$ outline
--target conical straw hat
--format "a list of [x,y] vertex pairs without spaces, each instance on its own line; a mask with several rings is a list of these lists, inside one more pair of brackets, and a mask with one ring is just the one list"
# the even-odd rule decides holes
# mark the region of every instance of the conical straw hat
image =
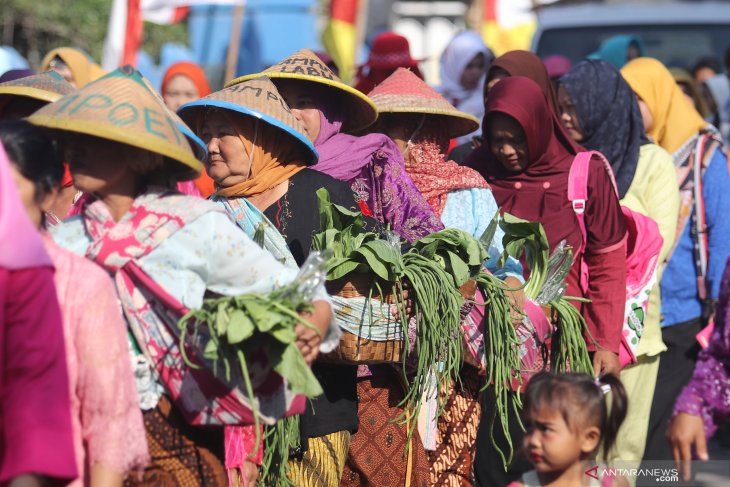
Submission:
[[439,123],[443,123],[449,130],[450,137],[456,137],[473,132],[479,128],[480,122],[476,117],[458,110],[443,97],[412,72],[404,68],[400,68],[370,92],[369,96],[377,108],[380,114],[393,113],[404,113],[425,114],[438,119]]
[[73,93],[76,89],[60,75],[52,70],[46,72],[21,78],[3,83],[0,83],[0,100],[4,100],[11,97],[24,97],[49,103],[54,102],[63,96]]
[[377,118],[377,110],[368,96],[344,83],[309,49],[303,49],[290,56],[260,73],[247,75],[232,80],[225,86],[228,87],[264,75],[274,79],[293,79],[316,83],[321,86],[333,88],[330,92],[341,100],[341,106],[346,108],[342,131],[349,132],[361,130],[371,125]]
[[199,116],[204,115],[206,109],[217,108],[228,110],[259,119],[289,135],[293,143],[300,147],[302,156],[302,162],[309,164],[315,164],[318,159],[318,155],[312,143],[304,134],[304,129],[294,116],[274,85],[268,77],[263,76],[235,84],[213,93],[201,99],[181,106],[178,112],[181,118],[191,126],[195,126]]
[[206,160],[208,154],[207,145],[195,134],[191,128],[187,126],[179,116],[173,111],[168,108],[162,96],[152,85],[147,78],[142,77],[143,81],[152,94],[154,94],[157,100],[161,110],[164,110],[166,114],[170,116],[174,121],[179,130],[185,135],[197,159],[202,162]]
[[202,165],[196,158],[190,144],[174,119],[155,93],[151,91],[141,74],[130,66],[125,66],[40,109],[28,118],[31,123],[49,128],[86,134],[122,143],[163,155],[172,161],[178,180],[192,179],[201,173]]

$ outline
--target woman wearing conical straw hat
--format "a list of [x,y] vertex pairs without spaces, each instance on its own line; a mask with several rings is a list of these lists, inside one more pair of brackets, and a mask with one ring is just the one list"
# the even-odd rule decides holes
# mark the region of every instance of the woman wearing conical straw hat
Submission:
[[[280,260],[295,267],[302,265],[310,251],[313,236],[320,228],[316,190],[327,188],[331,202],[354,210],[358,209],[356,197],[349,185],[310,168],[317,160],[317,153],[275,86],[268,78],[262,77],[239,83],[181,107],[180,114],[208,144],[209,156],[206,168],[216,182],[218,190],[212,199],[224,207],[239,225],[252,237],[262,221],[267,231],[263,241],[264,247]],[[323,386],[324,395],[310,401],[301,419],[300,448],[303,452],[289,460],[288,477],[296,485],[338,486],[340,482],[351,434],[358,428],[356,387],[357,366],[314,362],[313,370]],[[275,483],[273,477],[266,477],[264,483]]]
[[[242,233],[216,204],[180,194],[173,189],[176,181],[193,179],[202,168],[179,126],[139,73],[126,66],[45,107],[28,118],[31,123],[55,130],[64,145],[76,186],[89,195],[79,214],[66,220],[54,230],[54,239],[62,246],[95,261],[112,275],[127,319],[139,403],[143,413],[152,462],[141,479],[126,479],[130,485],[227,485],[226,467],[242,467],[244,458],[229,458],[229,454],[240,452],[241,442],[251,443],[251,428],[224,428],[220,425],[252,424],[254,403],[260,416],[271,422],[289,410],[298,410],[296,399],[281,385],[269,390],[254,389],[253,404],[238,385],[229,383],[206,367],[188,367],[178,346],[177,321],[185,310],[201,308],[205,294],[232,295],[271,291],[292,281],[297,271],[286,268]],[[322,289],[314,303],[316,312],[307,319],[325,331],[332,312]]]
[[125,475],[143,469],[147,462],[148,452],[142,415],[138,405],[129,354],[126,327],[113,284],[106,272],[88,260],[56,245],[44,227],[44,213],[59,188],[63,171],[63,165],[55,146],[42,129],[24,121],[0,121],[0,138],[8,154],[16,183],[30,220],[40,230],[45,247],[55,266],[54,280],[61,310],[71,397],[71,412],[78,479],[70,485],[74,487],[100,485],[121,487]]
[[260,73],[241,77],[227,83],[227,87],[263,75],[268,76],[277,87],[319,153],[319,161],[312,168],[349,184],[357,195],[365,213],[370,212],[377,219],[387,224],[404,239],[411,241],[442,229],[443,225],[405,172],[402,155],[391,139],[381,134],[369,134],[361,137],[347,134],[363,130],[376,121],[377,111],[367,96],[342,82],[309,49],[303,49]]
[[[0,84],[0,120],[13,120],[25,118],[43,106],[75,91],[74,86],[67,82],[61,75],[54,71],[41,73],[15,79]],[[49,208],[45,219],[46,225],[51,226],[57,224],[68,212],[82,194],[73,187],[73,183],[67,164],[64,164],[64,173],[60,189],[53,203]]]
[[[498,207],[487,183],[477,171],[446,160],[445,154],[451,139],[471,132],[479,127],[479,121],[471,115],[457,110],[443,97],[410,71],[401,68],[372,90],[369,96],[379,111],[379,118],[372,130],[382,131],[393,139],[403,154],[406,170],[431,207],[441,218],[446,227],[460,229],[477,238],[481,237],[498,212]],[[481,413],[479,398],[484,381],[479,372],[483,372],[484,330],[476,327],[483,324],[483,311],[476,306],[473,311],[474,319],[467,319],[463,326],[473,326],[472,332],[465,333],[467,347],[476,354],[478,368],[466,363],[461,370],[461,386],[456,386],[451,393],[444,413],[438,419],[436,431],[427,431],[423,439],[429,451],[431,479],[433,485],[472,485],[472,466],[476,445],[476,429]],[[495,233],[489,252],[490,258],[485,263],[490,272],[505,280],[509,288],[520,288],[523,282],[521,265],[515,259],[509,259],[505,268],[500,268],[497,263],[502,252],[502,230]],[[515,298],[520,304],[525,300],[519,290]]]
[[[411,241],[443,229],[443,225],[406,173],[402,155],[391,139],[382,134],[371,134],[361,137],[344,133],[361,131],[377,119],[377,112],[367,96],[341,82],[312,51],[305,49],[294,54],[256,75],[249,75],[230,81],[229,87],[260,75],[267,75],[277,87],[319,153],[319,161],[312,168],[349,184],[356,195],[362,211],[387,225],[405,240]],[[407,428],[392,421],[403,414],[403,408],[394,407],[404,395],[398,373],[394,368],[360,366],[358,372],[358,388],[360,424],[357,436],[370,438],[377,434],[379,448],[370,448],[374,459],[367,469],[360,469],[357,473],[350,471],[343,476],[342,485],[380,485],[384,483],[419,485],[428,481],[428,462],[419,436],[415,434],[408,448],[413,454],[407,458],[402,455],[408,445]],[[311,420],[314,428],[326,418],[316,415]],[[369,411],[368,422],[361,421]],[[353,452],[351,447],[348,459],[349,465]]]

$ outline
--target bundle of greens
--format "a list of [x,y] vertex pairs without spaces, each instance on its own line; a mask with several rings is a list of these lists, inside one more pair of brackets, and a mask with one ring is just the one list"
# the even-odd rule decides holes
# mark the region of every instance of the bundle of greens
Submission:
[[[305,263],[296,279],[289,285],[275,290],[268,294],[250,294],[209,299],[205,300],[200,309],[192,310],[180,319],[178,325],[180,332],[180,348],[186,364],[192,368],[200,368],[185,352],[187,343],[202,351],[201,356],[212,365],[214,375],[232,383],[233,378],[242,378],[251,404],[255,406],[254,387],[249,370],[249,357],[267,357],[270,370],[258,370],[263,378],[273,371],[284,379],[288,388],[292,393],[315,397],[323,393],[321,386],[313,374],[296,345],[295,325],[301,323],[314,329],[312,324],[303,319],[299,314],[313,310],[311,302],[317,289],[323,280],[324,260],[328,255],[312,254]],[[253,413],[257,434],[260,430],[258,414],[255,409]],[[256,445],[261,440],[257,436]]]
[[[496,407],[491,419],[490,436],[494,447],[502,459],[505,467],[509,464],[514,452],[508,425],[508,414],[514,413],[519,420],[519,412],[522,406],[518,393],[512,402],[512,411],[509,410],[509,396],[514,389],[518,389],[522,382],[520,348],[521,342],[517,335],[512,316],[513,306],[507,294],[508,289],[502,281],[484,270],[477,278],[477,283],[485,298],[484,310],[485,314],[485,348],[484,352],[488,376],[484,389],[492,386],[496,399]],[[497,417],[499,417],[499,424],[508,443],[508,451],[504,452],[494,439],[494,433]]]
[[397,282],[403,275],[403,266],[399,248],[380,238],[379,233],[364,231],[365,224],[362,214],[331,202],[328,191],[322,187],[317,192],[320,220],[320,232],[312,236],[312,250],[332,250],[332,257],[327,264],[327,281],[340,279],[352,273],[373,274],[383,282],[392,283]]
[[[418,423],[411,418],[418,417],[421,406],[421,401],[424,393],[430,391],[438,398],[437,419],[444,410],[452,379],[457,376],[463,361],[463,348],[461,336],[461,319],[460,312],[464,299],[456,286],[444,285],[454,277],[449,274],[435,261],[421,255],[414,249],[403,256],[404,266],[404,276],[413,292],[414,313],[417,318],[415,351],[417,360],[413,374],[405,374],[408,357],[404,358],[404,378],[410,386],[402,403],[405,410],[400,420],[404,423],[410,420],[408,445]],[[410,349],[408,342],[406,348]]]
[[413,250],[422,256],[439,264],[452,277],[455,287],[459,288],[466,283],[468,279],[473,279],[480,274],[484,261],[487,257],[487,252],[481,244],[469,234],[461,230],[453,228],[449,228],[416,240],[413,244]]
[[[540,223],[526,221],[505,213],[498,224],[504,232],[503,242],[504,250],[500,263],[503,267],[508,257],[520,259],[524,256],[530,274],[523,288],[525,297],[541,304],[548,304],[555,310],[558,317],[555,332],[551,338],[550,366],[554,370],[592,371],[583,334],[585,322],[579,312],[569,301],[578,299],[564,297],[565,281],[572,264],[572,252],[570,247],[562,245],[551,255],[546,235]],[[504,291],[517,291],[517,289],[506,289],[503,283],[485,272],[477,281],[488,301],[485,313],[485,353],[489,375],[487,386],[493,387],[496,398],[495,414],[491,419],[493,427],[497,422],[497,417],[508,444],[508,452],[503,451],[496,443],[492,432],[492,443],[500,455],[506,468],[512,458],[514,451],[508,428],[507,416],[514,413],[517,418],[522,405],[519,390],[522,383],[519,349],[521,345],[509,312],[514,309]],[[496,232],[497,216],[479,240],[485,247],[489,246]],[[513,390],[518,391],[509,402]]]
[[294,415],[281,420],[270,426],[266,426],[264,432],[264,454],[260,470],[260,476],[259,485],[274,487],[295,487],[287,475],[289,458],[292,453],[300,448],[300,424],[299,415]]
[[302,319],[299,313],[312,310],[311,303],[302,299],[295,299],[289,288],[281,288],[267,295],[257,294],[224,297],[205,300],[200,309],[190,311],[179,322],[181,346],[186,363],[192,367],[198,367],[184,353],[183,343],[198,343],[201,338],[207,339],[202,356],[213,363],[215,376],[219,374],[218,367],[223,366],[224,377],[231,382],[231,365],[237,365],[245,382],[249,396],[253,396],[246,356],[265,351],[271,362],[273,370],[286,380],[293,393],[314,397],[322,393],[321,387],[295,344],[296,338],[294,327],[301,322],[313,328],[315,326]]
[[566,288],[564,283],[572,264],[572,251],[569,246],[560,245],[551,257],[546,236],[541,224],[528,222],[505,213],[500,224],[505,233],[503,240],[504,249],[503,262],[508,255],[519,259],[523,253],[530,272],[528,281],[525,286],[525,297],[542,304],[549,304],[555,310],[558,317],[556,331],[551,338],[550,366],[554,370],[571,370],[577,372],[592,372],[583,332],[587,330],[585,321],[571,301],[586,301],[581,299],[562,296]]
[[508,256],[519,260],[524,252],[529,271],[529,278],[526,283],[524,289],[525,296],[530,299],[535,298],[542,288],[547,272],[547,263],[549,259],[549,246],[547,237],[541,224],[537,222],[529,222],[505,213],[499,223],[504,233],[503,241],[504,251],[500,264],[504,266]]
[[[391,291],[400,312],[400,324],[406,344],[406,350],[415,349],[417,360],[412,360],[412,355],[404,354],[403,363],[404,377],[409,387],[402,404],[405,410],[401,420],[406,422],[418,415],[424,393],[428,390],[435,391],[441,402],[438,415],[442,411],[450,382],[457,375],[463,359],[460,335],[460,310],[464,301],[457,287],[478,274],[486,254],[477,241],[467,234],[456,230],[445,230],[416,241],[408,252],[401,254],[399,243],[388,241],[376,233],[363,231],[364,223],[362,215],[332,203],[326,190],[320,189],[318,194],[321,231],[313,236],[313,249],[330,249],[334,256],[328,263],[328,280],[337,280],[352,274],[369,274],[373,279],[373,285],[382,297],[381,287]],[[416,323],[416,342],[412,348],[408,338],[409,317],[405,315],[403,300],[404,281],[407,281]],[[416,421],[411,421],[409,436],[415,431]],[[412,373],[406,373],[406,364],[414,364]]]

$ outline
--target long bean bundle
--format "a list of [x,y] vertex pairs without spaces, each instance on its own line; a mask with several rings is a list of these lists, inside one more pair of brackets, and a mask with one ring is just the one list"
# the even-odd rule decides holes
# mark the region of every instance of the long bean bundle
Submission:
[[[519,386],[522,382],[521,373],[520,347],[521,343],[516,332],[511,313],[513,307],[506,293],[507,289],[504,283],[487,272],[481,272],[476,280],[480,291],[484,293],[485,299],[485,356],[488,378],[483,390],[489,387],[493,387],[497,404],[491,421],[490,438],[493,446],[500,456],[506,469],[514,453],[508,423],[508,415],[513,414],[519,419],[519,412],[522,406],[519,394]],[[507,441],[509,450],[505,453],[493,437],[497,418]],[[509,407],[509,397],[513,389],[517,390],[511,411]]]
[[551,345],[550,362],[552,370],[556,372],[582,372],[594,375],[593,367],[587,349],[583,331],[587,330],[586,321],[570,301],[588,302],[584,299],[563,297],[550,303],[557,313],[558,319],[556,330],[551,339]]
[[[437,417],[442,413],[448,396],[441,393],[448,390],[454,377],[456,377],[463,361],[463,352],[460,323],[460,310],[463,303],[463,298],[456,287],[447,284],[451,278],[439,264],[415,252],[407,252],[403,257],[404,267],[404,275],[414,293],[414,310],[418,320],[415,348],[417,362],[414,375],[404,374],[409,387],[402,404],[406,410],[399,420],[406,422],[410,418],[417,417],[420,410],[422,395],[428,391],[435,394],[438,399]],[[408,436],[409,443],[416,426],[416,421],[412,421]]]

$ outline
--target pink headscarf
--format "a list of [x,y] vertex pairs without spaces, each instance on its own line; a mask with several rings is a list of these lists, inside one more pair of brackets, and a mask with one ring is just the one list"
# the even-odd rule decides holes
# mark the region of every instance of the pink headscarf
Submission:
[[17,191],[11,172],[9,159],[1,143],[0,146],[0,267],[11,270],[18,270],[28,268],[46,266],[52,267],[51,259],[46,252],[38,231],[28,217]]

